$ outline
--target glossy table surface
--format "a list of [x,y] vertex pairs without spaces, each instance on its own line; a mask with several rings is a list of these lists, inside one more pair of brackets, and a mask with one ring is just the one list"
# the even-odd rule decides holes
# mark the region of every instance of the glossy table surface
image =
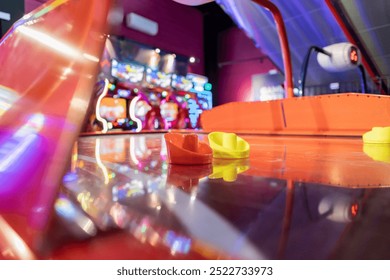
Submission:
[[[75,146],[69,173],[64,177],[63,187],[55,205],[55,216],[47,234],[47,242],[38,250],[40,258],[73,259],[202,259],[385,259],[390,257],[387,247],[390,243],[390,236],[386,233],[390,226],[390,165],[386,157],[386,147],[364,146],[360,138],[291,137],[242,135],[251,145],[250,158],[243,160],[214,160],[212,165],[184,166],[167,164],[166,147],[162,133],[147,133],[80,137]],[[207,135],[199,134],[200,138],[207,141]]]

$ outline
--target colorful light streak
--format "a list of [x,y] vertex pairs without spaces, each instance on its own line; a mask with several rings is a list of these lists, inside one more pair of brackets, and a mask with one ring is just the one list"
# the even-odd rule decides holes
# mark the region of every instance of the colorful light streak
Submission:
[[18,130],[6,141],[0,146],[0,155],[2,155],[0,163],[0,172],[4,172],[11,168],[17,161],[21,159],[26,152],[31,146],[38,138],[37,134],[42,128],[46,118],[41,114],[33,114],[22,127]]
[[135,96],[137,97],[133,98],[131,102],[129,107],[129,111],[130,119],[134,121],[137,125],[136,132],[140,132],[141,131],[143,127],[142,126],[142,121],[138,118],[136,117],[135,113],[135,109],[136,103],[140,100],[141,96]]
[[60,53],[73,59],[77,59],[81,57],[81,55],[79,51],[68,44],[57,39],[43,32],[41,32],[29,26],[22,25],[17,28],[17,32],[18,31],[24,35],[40,43],[41,44],[46,46],[55,51]]
[[[16,259],[31,260],[36,259],[35,255],[24,241],[5,220],[0,215],[0,240],[2,241],[0,244],[1,245],[0,250],[0,254],[6,257],[11,257]],[[3,244],[1,243],[5,243],[5,247]],[[4,255],[7,254],[7,256]]]
[[103,91],[102,93],[99,97],[97,101],[95,110],[96,114],[96,119],[100,122],[102,123],[103,127],[102,131],[103,133],[107,133],[108,131],[108,124],[107,120],[103,118],[100,114],[100,107],[102,99],[107,95],[109,85],[109,81],[106,79],[105,78]]
[[131,161],[137,166],[138,166],[140,162],[139,161],[136,156],[135,151],[135,141],[134,137],[131,137],[130,140],[129,150],[130,156]]
[[11,105],[14,104],[20,97],[17,93],[10,89],[6,87],[0,85],[0,117],[13,106]]
[[101,139],[96,139],[95,148],[95,156],[96,162],[100,169],[102,170],[104,178],[104,183],[107,185],[109,182],[109,177],[107,168],[104,165],[101,160],[100,153],[100,143]]
[[4,172],[6,171],[19,160],[28,149],[34,141],[38,138],[37,135],[30,135],[20,141],[17,146],[14,147],[10,153],[8,153],[6,157],[1,160],[0,167],[0,172]]

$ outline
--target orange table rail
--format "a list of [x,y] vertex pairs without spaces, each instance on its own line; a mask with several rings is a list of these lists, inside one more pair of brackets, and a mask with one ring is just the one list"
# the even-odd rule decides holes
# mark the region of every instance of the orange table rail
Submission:
[[370,130],[375,126],[390,126],[390,97],[379,95],[351,93],[333,94],[317,96],[284,99],[262,102],[234,102],[218,106],[209,111],[204,112],[201,117],[202,125],[205,131],[231,131],[243,133],[274,134],[299,135],[323,135],[346,136],[360,136],[365,132]]
[[204,130],[209,131],[255,132],[256,131],[264,133],[276,133],[282,131],[285,127],[283,119],[282,104],[280,101],[270,101],[266,102],[233,102],[218,106],[209,111],[204,111],[201,117],[202,126]]

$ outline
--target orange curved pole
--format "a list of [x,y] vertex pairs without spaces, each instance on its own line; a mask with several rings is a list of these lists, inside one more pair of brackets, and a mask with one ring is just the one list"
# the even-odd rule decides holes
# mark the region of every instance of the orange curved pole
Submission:
[[284,215],[281,234],[278,250],[277,257],[279,259],[284,259],[284,256],[287,245],[290,230],[292,221],[292,217],[294,202],[294,184],[293,180],[289,179],[287,180],[286,189],[286,199]]
[[271,12],[274,18],[277,27],[278,33],[279,38],[281,46],[284,65],[285,79],[285,85],[286,97],[293,97],[293,91],[294,85],[293,87],[292,71],[291,58],[288,41],[287,35],[283,18],[278,8],[273,3],[268,0],[251,0],[254,2],[265,8]]
[[[358,43],[353,36],[346,26],[340,15],[337,10],[333,4],[330,0],[325,0],[325,2],[340,27],[349,41],[350,42],[355,45],[358,45]],[[372,66],[367,60],[365,56],[362,56],[362,63],[364,67],[367,71],[373,81],[377,81],[378,77],[382,76],[381,73],[378,73],[378,70],[373,68]],[[380,89],[382,94],[386,94],[386,91],[381,88]]]

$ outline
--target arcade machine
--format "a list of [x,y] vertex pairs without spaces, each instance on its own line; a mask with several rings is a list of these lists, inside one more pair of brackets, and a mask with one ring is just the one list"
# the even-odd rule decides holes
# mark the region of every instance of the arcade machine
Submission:
[[181,110],[179,110],[176,127],[179,129],[193,129],[197,127],[190,123],[189,107],[189,103],[191,103],[190,99],[196,99],[195,95],[189,92],[192,89],[193,85],[192,81],[183,76],[177,74],[173,74],[172,79],[172,86],[175,91],[176,98],[178,105]]
[[152,104],[149,98],[144,93],[139,90],[138,89],[137,96],[132,99],[129,106],[129,110],[130,118],[136,122],[137,124],[137,132],[142,131],[140,130],[145,129],[148,125],[148,118],[147,116],[152,109]]
[[[101,89],[96,95],[99,95],[96,106],[97,110],[96,114],[97,118],[101,122],[107,122],[108,129],[134,130],[139,131],[143,128],[142,119],[142,114],[139,119],[133,114],[135,102],[139,100],[148,101],[139,89],[140,84],[143,80],[145,67],[133,62],[121,62],[113,58],[110,63],[110,69],[109,78],[112,82],[107,81],[106,88]],[[147,110],[149,105],[145,102],[144,106],[138,106],[141,108],[138,111],[144,115],[147,114],[142,109]],[[99,83],[106,84],[103,81]]]
[[127,102],[125,98],[118,97],[115,95],[109,95],[111,96],[106,96],[101,99],[99,109],[99,115],[107,121],[109,129],[124,129],[127,121],[128,123],[127,108]]
[[148,118],[156,109],[152,110],[153,104],[155,100],[149,98],[148,91],[144,91],[145,78],[149,63],[156,64],[159,60],[159,54],[134,42],[124,40],[111,35],[106,41],[105,48],[100,64],[100,71],[99,80],[108,79],[110,82],[107,94],[116,97],[126,99],[127,114],[127,118],[122,128],[139,132],[143,129],[148,129]]
[[[171,124],[175,117],[175,113],[170,111],[170,102],[162,107],[160,105],[167,103],[165,100],[169,94],[171,82],[171,74],[163,72],[158,69],[147,68],[146,73],[144,84],[144,88],[147,92],[148,98],[152,108],[148,112],[146,116],[147,122],[145,128],[149,130],[166,129],[170,128]],[[166,108],[163,112],[162,108]]]
[[[140,89],[141,84],[144,78],[145,67],[144,66],[134,62],[118,62],[117,60],[113,59],[111,63],[111,75],[117,79],[116,90],[117,95],[127,100],[128,126],[134,130],[141,131],[143,126],[143,119],[145,114],[146,114],[145,110],[148,110],[147,100]],[[135,116],[133,112],[135,107],[135,104],[139,101],[144,101],[139,104],[144,106],[139,106],[140,110],[139,109],[140,117]]]
[[188,104],[189,111],[190,121],[192,127],[197,127],[197,128],[201,127],[200,121],[200,117],[205,110],[211,110],[213,106],[212,103],[212,91],[211,93],[212,85],[208,81],[207,77],[201,75],[190,73],[188,73],[186,78],[193,83],[193,87],[188,92],[196,94],[196,99],[189,99]]
[[176,96],[173,91],[169,91],[171,92],[163,92],[162,96],[163,98],[160,103],[160,105],[161,115],[164,120],[165,125],[165,129],[179,128],[178,127],[178,122],[180,114],[180,111],[182,111],[182,109],[178,101]]

